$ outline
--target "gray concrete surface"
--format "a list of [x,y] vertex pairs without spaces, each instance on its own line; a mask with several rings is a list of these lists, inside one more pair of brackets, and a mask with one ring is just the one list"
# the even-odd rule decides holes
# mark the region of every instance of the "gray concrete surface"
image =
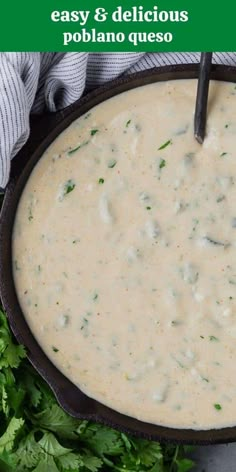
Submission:
[[197,461],[197,466],[194,470],[194,472],[236,472],[236,443],[232,443],[234,444],[211,446],[203,446],[196,449],[192,455],[193,459]]

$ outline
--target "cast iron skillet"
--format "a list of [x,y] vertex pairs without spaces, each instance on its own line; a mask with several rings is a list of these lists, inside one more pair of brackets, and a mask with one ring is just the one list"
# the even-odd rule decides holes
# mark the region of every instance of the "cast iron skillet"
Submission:
[[[198,431],[163,427],[145,423],[119,413],[86,396],[74,385],[51,363],[34,338],[24,318],[19,305],[14,287],[12,271],[11,237],[15,214],[18,202],[25,184],[32,170],[44,151],[50,144],[70,123],[96,105],[103,101],[124,91],[143,85],[159,81],[187,78],[197,78],[198,65],[179,65],[157,68],[118,79],[96,90],[63,111],[43,118],[40,123],[33,123],[30,139],[27,144],[13,161],[10,183],[7,188],[4,200],[0,221],[0,295],[12,329],[18,341],[26,346],[29,360],[51,387],[61,405],[68,413],[77,418],[93,420],[135,435],[150,439],[177,443],[208,444],[231,442],[236,440],[236,426],[216,430]],[[236,82],[236,68],[224,66],[212,66],[211,79]]]

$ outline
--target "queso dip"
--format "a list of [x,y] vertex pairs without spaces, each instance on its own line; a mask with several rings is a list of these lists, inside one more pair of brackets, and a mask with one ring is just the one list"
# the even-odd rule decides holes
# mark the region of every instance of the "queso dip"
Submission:
[[193,137],[193,117],[196,93],[196,80],[179,80],[144,86],[119,95],[99,105],[73,123],[52,143],[33,170],[21,197],[16,216],[13,235],[13,272],[18,299],[26,319],[35,337],[53,363],[87,395],[118,411],[147,422],[181,428],[208,429],[236,424],[236,87],[233,83],[212,82],[209,97],[207,135],[202,146]]

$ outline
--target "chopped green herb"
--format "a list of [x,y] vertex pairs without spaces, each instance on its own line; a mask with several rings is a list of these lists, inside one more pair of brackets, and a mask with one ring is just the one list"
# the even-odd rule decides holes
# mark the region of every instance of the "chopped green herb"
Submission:
[[116,166],[117,162],[115,159],[111,159],[108,163],[108,168],[114,168]]
[[227,155],[229,153],[225,152],[222,152],[220,155],[220,157],[223,157]]
[[76,148],[69,150],[67,154],[70,155],[71,155],[83,147],[89,143],[89,141],[85,141],[87,142],[84,142],[76,147]]
[[217,203],[219,203],[225,200],[225,195],[219,195],[216,200]]
[[219,339],[216,337],[212,335],[210,335],[209,338],[210,342],[211,341],[219,342]]
[[208,379],[204,377],[202,377],[202,380],[208,383],[209,383],[209,379]]
[[203,339],[204,339],[204,336],[200,335],[200,338]]
[[99,179],[98,183],[101,184],[105,183],[104,182],[104,179],[103,178],[99,178]]
[[90,132],[91,136],[93,136],[100,130],[96,129],[92,129]]
[[166,160],[165,159],[161,159],[160,163],[159,164],[159,169],[161,169],[165,167],[166,165]]
[[219,411],[220,409],[221,411],[222,407],[221,405],[217,403],[218,404],[214,404],[214,408]]
[[227,124],[226,123],[225,128],[228,128],[229,126],[229,124]]
[[126,127],[127,129],[130,124],[131,122],[131,119],[129,119],[126,123]]
[[168,145],[172,144],[172,140],[169,140],[167,141],[158,148],[158,150],[162,150],[166,148]]
[[62,198],[67,195],[74,190],[75,186],[74,180],[70,179],[64,184],[63,189]]
[[94,301],[98,299],[98,295],[99,294],[95,293],[92,298],[93,302]]
[[56,353],[59,352],[59,349],[54,346],[52,346],[52,350]]
[[149,206],[146,207],[147,210],[151,210],[151,207]]

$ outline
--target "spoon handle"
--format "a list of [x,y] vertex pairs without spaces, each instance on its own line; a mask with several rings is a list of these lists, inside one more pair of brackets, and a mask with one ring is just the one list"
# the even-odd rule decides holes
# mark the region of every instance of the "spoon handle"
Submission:
[[205,135],[206,122],[207,106],[208,95],[211,66],[212,58],[212,52],[205,53],[201,53],[199,74],[198,83],[196,102],[195,108],[194,125],[194,135],[197,141],[201,144],[203,143]]

